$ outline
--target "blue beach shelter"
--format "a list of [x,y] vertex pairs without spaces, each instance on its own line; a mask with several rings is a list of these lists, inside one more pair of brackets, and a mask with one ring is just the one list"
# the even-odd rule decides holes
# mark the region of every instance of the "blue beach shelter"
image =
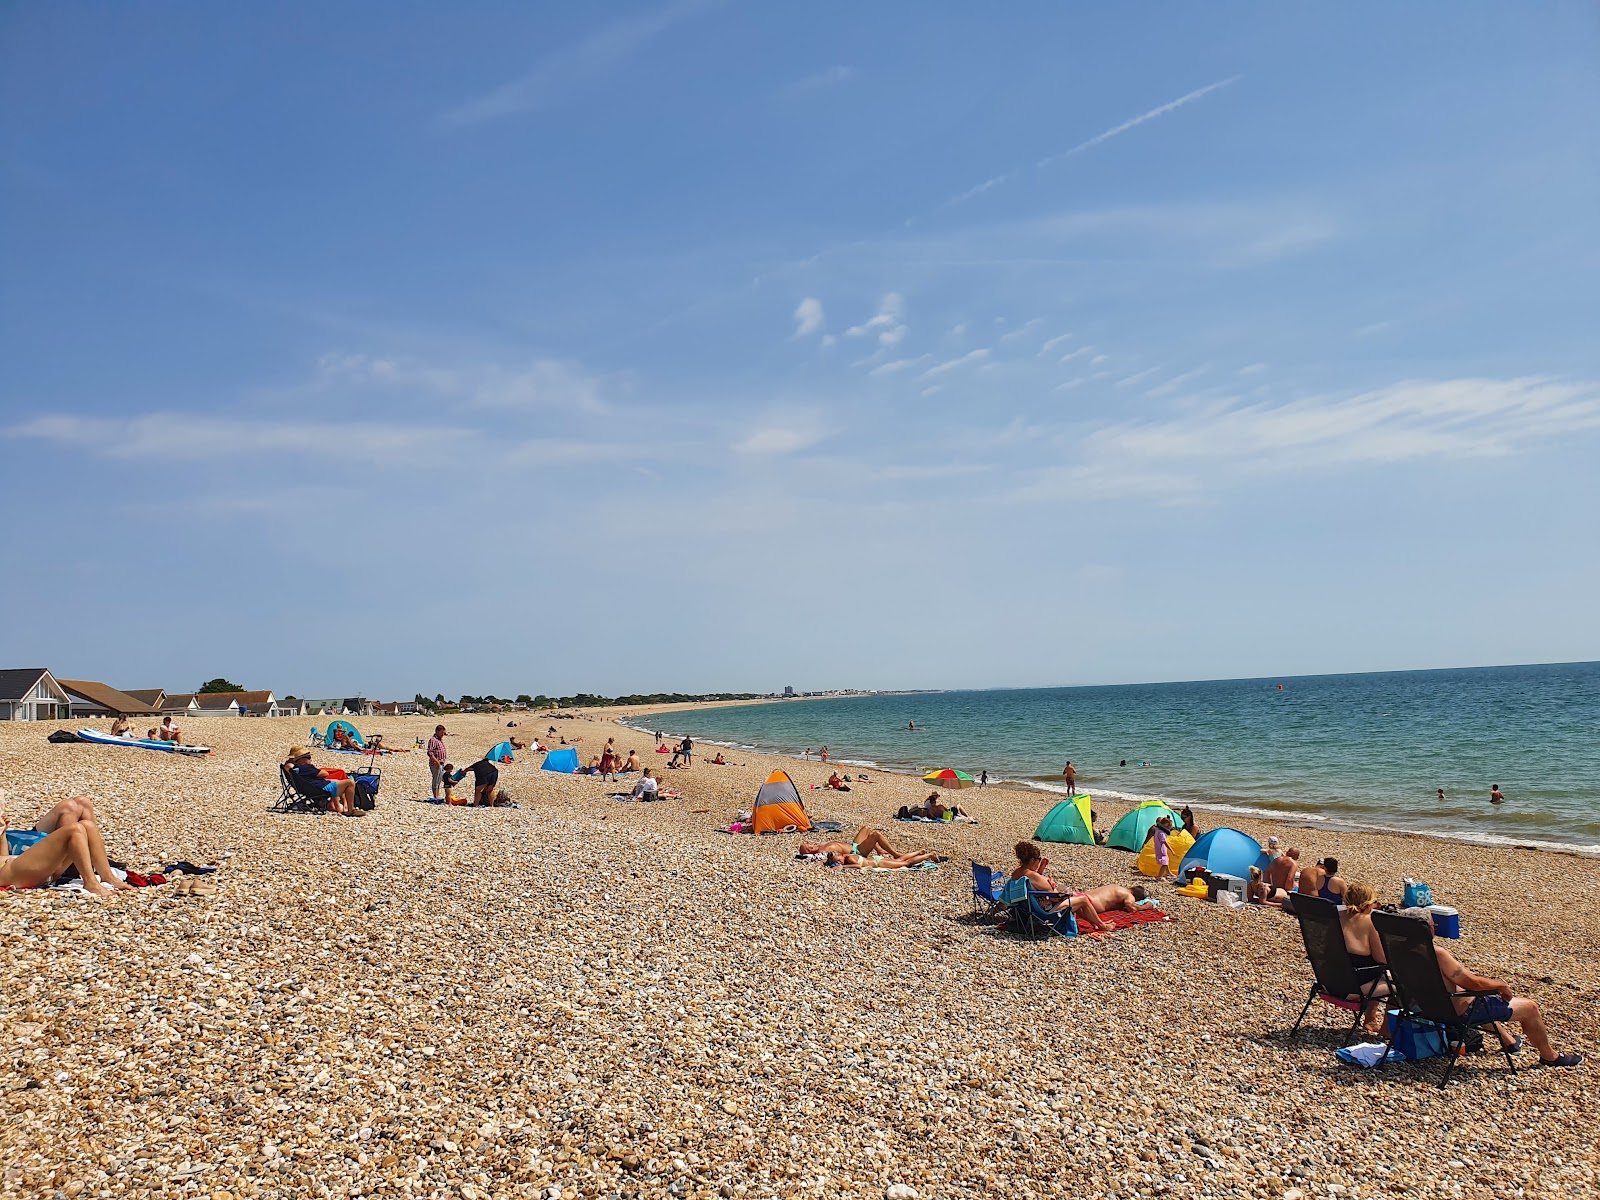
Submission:
[[335,744],[335,730],[343,728],[348,734],[355,745],[364,747],[365,743],[363,737],[353,725],[343,720],[335,720],[330,722],[324,737],[324,744],[331,747]]
[[1191,867],[1201,867],[1213,873],[1247,878],[1250,866],[1266,866],[1266,856],[1261,845],[1248,835],[1236,829],[1221,827],[1209,831],[1202,835],[1184,857],[1178,869],[1180,877]]
[[485,759],[491,763],[514,762],[513,748],[509,741],[502,741],[486,752]]
[[577,748],[564,748],[550,751],[546,756],[541,766],[542,770],[569,774],[576,773],[580,767]]

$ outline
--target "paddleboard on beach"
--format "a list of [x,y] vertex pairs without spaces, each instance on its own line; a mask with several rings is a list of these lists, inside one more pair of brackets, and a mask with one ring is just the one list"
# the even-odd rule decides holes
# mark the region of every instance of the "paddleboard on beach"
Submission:
[[75,732],[82,741],[99,744],[129,748],[136,748],[199,756],[207,755],[211,752],[209,747],[182,744],[148,739],[140,739],[115,736],[91,729],[81,729]]

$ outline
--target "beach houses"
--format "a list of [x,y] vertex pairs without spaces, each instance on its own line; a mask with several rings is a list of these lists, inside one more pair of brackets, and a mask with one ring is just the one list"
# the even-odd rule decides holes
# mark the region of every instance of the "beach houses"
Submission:
[[0,720],[25,721],[44,721],[64,719],[70,715],[71,697],[45,668],[0,669]]
[[96,681],[62,679],[57,682],[70,696],[70,716],[99,718],[123,716],[146,716],[160,713],[159,704],[152,704],[130,693],[121,691],[104,683]]

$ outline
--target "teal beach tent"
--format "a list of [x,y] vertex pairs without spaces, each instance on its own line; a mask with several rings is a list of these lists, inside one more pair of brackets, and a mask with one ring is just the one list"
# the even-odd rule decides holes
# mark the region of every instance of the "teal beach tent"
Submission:
[[485,753],[485,759],[492,763],[515,762],[513,748],[508,741],[502,741]]
[[578,752],[576,748],[566,748],[549,751],[541,765],[542,770],[569,774],[576,773],[579,768]]
[[1162,801],[1145,801],[1136,808],[1126,813],[1115,823],[1110,831],[1107,843],[1109,847],[1135,852],[1141,850],[1149,835],[1149,830],[1161,816],[1171,817],[1175,828],[1181,828],[1183,824],[1181,816]]
[[329,723],[324,738],[324,744],[332,748],[335,744],[335,731],[340,728],[346,731],[356,746],[364,747],[365,743],[363,737],[353,725],[343,720],[334,720]]
[[1046,814],[1033,835],[1035,840],[1051,842],[1093,845],[1094,841],[1091,819],[1091,796],[1079,795],[1059,802]]

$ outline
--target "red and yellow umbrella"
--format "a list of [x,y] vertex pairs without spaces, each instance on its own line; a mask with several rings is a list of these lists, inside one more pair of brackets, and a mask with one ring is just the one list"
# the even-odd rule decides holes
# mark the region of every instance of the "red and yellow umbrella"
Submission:
[[976,786],[976,780],[968,774],[956,769],[945,768],[928,772],[922,777],[925,782],[943,787],[957,789]]

